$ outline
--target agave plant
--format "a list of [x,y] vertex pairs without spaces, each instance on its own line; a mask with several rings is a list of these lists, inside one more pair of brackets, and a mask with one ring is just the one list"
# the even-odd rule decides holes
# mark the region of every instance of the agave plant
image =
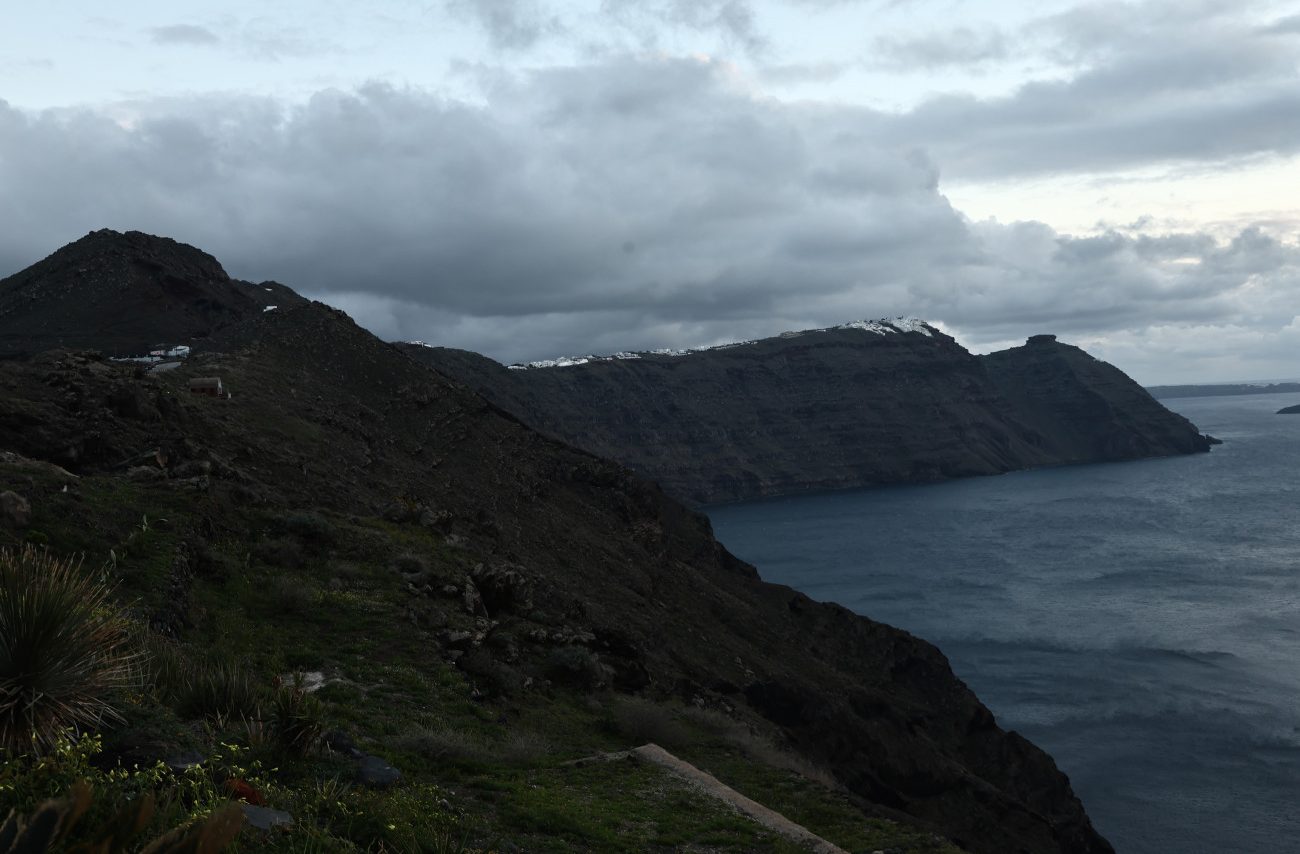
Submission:
[[119,716],[113,705],[114,694],[134,683],[139,655],[131,647],[127,622],[111,602],[111,589],[82,571],[79,561],[65,560],[28,546],[20,551],[0,550],[0,748],[12,754],[45,751],[69,728],[89,728]]

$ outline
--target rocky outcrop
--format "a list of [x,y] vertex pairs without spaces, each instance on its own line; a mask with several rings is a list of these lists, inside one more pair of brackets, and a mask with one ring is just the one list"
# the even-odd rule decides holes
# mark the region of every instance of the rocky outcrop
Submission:
[[1279,410],[1276,414],[1300,414],[1300,404],[1292,406],[1286,407]]
[[618,460],[689,502],[709,503],[878,484],[915,483],[1043,466],[1207,451],[1210,443],[1187,420],[1168,411],[1120,371],[1046,335],[1035,335],[1026,346],[983,357],[973,356],[948,335],[910,321],[882,332],[882,323],[851,324],[681,355],[650,354],[557,367],[509,369],[475,353],[423,346],[406,346],[416,358],[461,381],[531,425],[593,453]]
[[1201,434],[1189,420],[1168,410],[1122,371],[1074,346],[1057,343],[1054,336],[1034,336],[1026,345],[979,357],[989,376],[1008,404],[1010,414],[1042,438],[1039,447],[1057,463],[1103,462],[1209,451],[1212,440]]

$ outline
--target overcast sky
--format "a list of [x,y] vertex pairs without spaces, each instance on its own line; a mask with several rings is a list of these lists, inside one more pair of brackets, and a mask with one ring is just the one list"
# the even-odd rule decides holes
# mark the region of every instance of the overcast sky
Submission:
[[378,335],[474,349],[506,362],[582,353],[707,344],[904,313],[930,319],[977,352],[1007,346],[1037,332],[1054,332],[1150,383],[1300,377],[1300,2],[1169,0],[1082,3],[937,0],[217,0],[60,3],[6,4],[0,50],[0,276],[16,271],[94,228],[138,229],[174,237],[214,253],[235,277],[277,280],[346,310]]

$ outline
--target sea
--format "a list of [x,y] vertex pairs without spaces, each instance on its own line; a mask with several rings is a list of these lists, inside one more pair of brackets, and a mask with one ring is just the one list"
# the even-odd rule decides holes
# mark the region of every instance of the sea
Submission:
[[751,502],[708,508],[718,538],[735,554],[757,566],[762,576],[935,642],[1004,728],[1018,731],[1055,757],[1100,833],[1122,854],[1283,854],[1300,851],[1300,416],[1275,415],[1278,408],[1300,403],[1300,394],[1169,399],[1161,402],[1225,442],[1207,454],[1119,463],[1060,467],[926,485],[876,488]]

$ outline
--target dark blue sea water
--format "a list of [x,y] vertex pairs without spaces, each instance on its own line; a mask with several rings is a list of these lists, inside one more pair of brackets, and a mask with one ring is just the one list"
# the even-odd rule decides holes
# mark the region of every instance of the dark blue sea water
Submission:
[[926,486],[872,489],[710,508],[718,539],[767,578],[915,633],[937,644],[1004,727],[1018,730],[1054,756],[1099,829],[1122,854],[1277,854],[1300,851],[1300,416],[1275,416],[1276,409],[1300,402],[1300,394],[1165,400],[1166,404],[1225,442],[1207,455],[1033,471]]

